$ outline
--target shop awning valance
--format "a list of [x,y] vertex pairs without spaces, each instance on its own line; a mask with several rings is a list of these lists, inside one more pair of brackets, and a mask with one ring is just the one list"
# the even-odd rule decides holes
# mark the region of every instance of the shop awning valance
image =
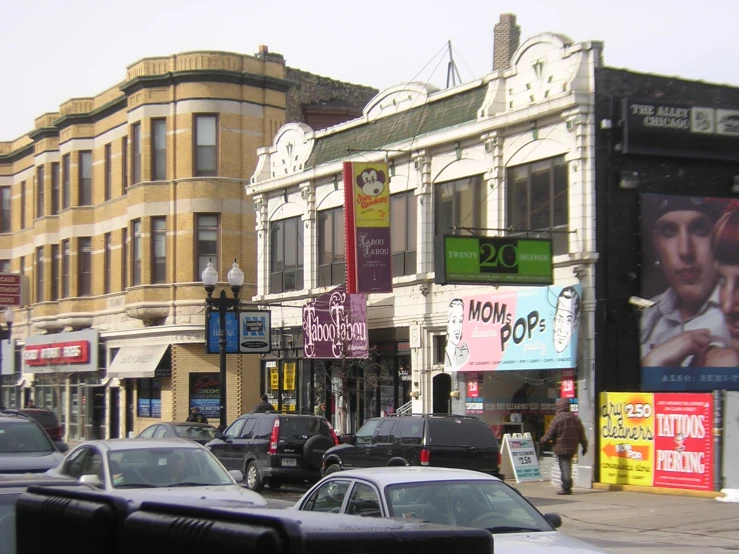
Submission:
[[107,371],[107,377],[112,378],[124,379],[131,378],[154,378],[157,366],[169,347],[167,344],[159,345],[127,346],[123,347],[122,346]]

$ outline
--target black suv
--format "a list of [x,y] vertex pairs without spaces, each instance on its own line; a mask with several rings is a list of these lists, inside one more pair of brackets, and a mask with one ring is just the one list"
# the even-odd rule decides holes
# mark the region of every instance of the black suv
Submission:
[[228,470],[240,470],[244,473],[246,487],[255,491],[261,491],[265,483],[274,488],[279,488],[284,481],[296,482],[317,481],[321,476],[321,465],[325,451],[339,443],[337,436],[326,419],[320,416],[268,412],[243,414],[223,431],[216,434],[216,438],[206,445]]
[[324,456],[322,473],[328,474],[345,469],[384,466],[433,466],[475,470],[503,478],[499,471],[499,445],[490,427],[476,417],[444,414],[410,414],[406,415],[393,415],[368,420],[354,435],[342,435],[342,444],[329,449]]

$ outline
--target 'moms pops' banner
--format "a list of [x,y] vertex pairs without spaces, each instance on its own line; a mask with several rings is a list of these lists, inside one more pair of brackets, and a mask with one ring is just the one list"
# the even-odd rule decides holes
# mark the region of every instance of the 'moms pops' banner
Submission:
[[390,206],[389,181],[387,163],[365,163],[345,162],[343,167],[344,179],[345,214],[345,240],[347,259],[347,293],[385,293],[392,292],[392,255],[390,225]]
[[600,481],[604,483],[649,486],[713,491],[713,445],[711,437],[713,406],[712,394],[630,393],[601,393],[600,433]]
[[445,358],[445,371],[531,370],[576,368],[577,341],[582,300],[582,289],[580,284],[568,287],[560,286],[521,290],[508,293],[497,293],[452,299],[448,308],[447,339]]

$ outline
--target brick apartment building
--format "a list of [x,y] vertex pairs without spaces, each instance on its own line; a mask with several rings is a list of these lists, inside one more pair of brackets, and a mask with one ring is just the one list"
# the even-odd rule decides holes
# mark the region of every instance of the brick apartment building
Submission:
[[[4,344],[1,403],[13,408],[33,399],[37,405],[55,409],[65,420],[68,439],[117,437],[159,421],[185,420],[193,397],[192,385],[214,379],[217,388],[218,356],[205,353],[205,294],[200,274],[210,259],[224,282],[234,259],[244,269],[246,279],[240,295],[245,300],[255,295],[257,242],[254,207],[243,188],[255,170],[257,149],[270,145],[279,127],[293,120],[323,127],[356,117],[377,91],[372,88],[344,83],[286,67],[284,58],[262,46],[255,56],[223,52],[191,52],[139,60],[127,68],[125,80],[92,97],[70,99],[56,112],[38,116],[30,133],[0,145],[0,271],[22,274],[25,285],[25,305],[14,309],[11,342]],[[227,373],[229,420],[255,404],[259,388],[259,357],[229,354]],[[110,374],[106,373],[117,355],[136,355],[135,369]],[[44,364],[43,350],[72,345],[73,356]]]

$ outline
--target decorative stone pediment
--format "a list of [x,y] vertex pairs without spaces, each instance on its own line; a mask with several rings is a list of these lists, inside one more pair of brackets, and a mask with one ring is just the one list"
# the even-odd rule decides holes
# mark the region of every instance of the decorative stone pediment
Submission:
[[394,86],[378,93],[367,105],[363,110],[365,118],[369,121],[393,114],[415,107],[421,106],[427,101],[430,94],[439,90],[437,87],[425,83],[411,82]]

